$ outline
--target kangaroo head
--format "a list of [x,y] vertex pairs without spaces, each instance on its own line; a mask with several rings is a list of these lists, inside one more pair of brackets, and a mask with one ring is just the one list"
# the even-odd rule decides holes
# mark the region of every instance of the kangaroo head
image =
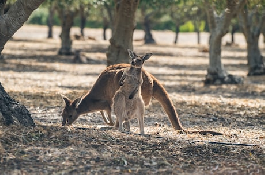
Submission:
[[78,98],[73,101],[72,101],[68,98],[67,97],[62,95],[62,97],[65,103],[65,107],[62,112],[62,126],[67,125],[71,125],[78,117],[79,116],[77,112],[77,108],[80,103],[82,100],[82,98]]
[[134,53],[136,52],[134,52],[129,49],[127,50],[129,53],[129,55],[132,60],[131,61],[131,66],[138,68],[142,68],[143,65],[146,59],[147,61],[152,55],[152,53],[147,53],[143,56],[139,56]]

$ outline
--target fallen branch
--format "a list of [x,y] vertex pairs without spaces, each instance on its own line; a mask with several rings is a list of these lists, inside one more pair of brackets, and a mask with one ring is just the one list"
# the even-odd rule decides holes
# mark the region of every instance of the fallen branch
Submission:
[[196,140],[198,141],[193,141],[190,143],[202,142],[210,144],[215,144],[226,145],[241,146],[260,146],[255,144],[250,144],[238,143],[224,142],[209,141],[204,141]]

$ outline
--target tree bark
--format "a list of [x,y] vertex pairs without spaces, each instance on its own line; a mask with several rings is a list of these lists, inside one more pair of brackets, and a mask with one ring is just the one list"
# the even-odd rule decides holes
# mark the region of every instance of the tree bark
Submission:
[[[45,0],[17,0],[11,7],[8,11],[7,13],[1,15],[0,18],[0,56],[2,52],[6,43],[13,35],[24,23],[24,22],[28,20],[29,17],[34,10],[39,7],[39,5]],[[1,2],[5,2],[5,0],[1,0]]]
[[9,96],[4,89],[0,82],[0,125],[3,124],[9,126],[7,125],[15,124],[19,124],[25,126],[35,126],[35,124],[28,110],[27,110],[25,106],[21,105]]
[[71,28],[73,25],[74,18],[76,14],[76,11],[74,11],[67,9],[60,9],[59,11],[59,15],[61,19],[62,24],[61,39],[61,47],[58,52],[59,55],[73,55],[74,53],[72,47],[72,41],[70,37],[70,32]]
[[47,38],[53,38],[53,32],[54,18],[53,20],[54,16],[54,12],[55,10],[53,6],[51,5],[49,8],[49,12],[47,20],[48,31],[48,35]]
[[246,2],[246,0],[242,0],[237,3],[237,0],[226,0],[226,11],[225,11],[220,15],[222,16],[214,16],[214,10],[212,6],[210,5],[209,1],[206,1],[206,8],[207,16],[209,24],[210,31],[209,50],[209,66],[207,70],[207,73],[205,83],[208,84],[234,84],[243,83],[243,79],[240,77],[235,76],[228,74],[223,65],[221,61],[221,49],[222,37],[228,32],[228,28],[231,22],[231,20],[234,14],[238,12],[239,9],[243,8],[243,6]]
[[115,0],[116,9],[115,14],[115,30],[110,40],[110,46],[108,47],[107,56],[107,66],[120,63],[128,63],[129,61],[129,57],[127,49],[133,50],[133,34],[135,26],[135,12],[138,6],[139,2],[139,0]]
[[248,71],[248,76],[263,75],[265,74],[265,67],[263,61],[263,57],[261,54],[259,47],[259,37],[264,23],[265,17],[261,16],[261,14],[249,13],[247,9],[242,9],[240,12],[240,18],[243,30],[244,35],[247,42],[247,49]]

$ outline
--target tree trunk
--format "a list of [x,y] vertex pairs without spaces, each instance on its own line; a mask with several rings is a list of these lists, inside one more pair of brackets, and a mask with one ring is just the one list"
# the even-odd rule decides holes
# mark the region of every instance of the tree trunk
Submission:
[[55,10],[53,6],[51,5],[49,9],[49,12],[47,20],[48,31],[48,35],[47,38],[53,38],[53,32],[54,18],[54,12]]
[[[265,69],[263,61],[263,57],[261,54],[259,47],[259,38],[260,34],[265,18],[263,17],[259,14],[258,15],[253,13],[249,14],[248,10],[244,9],[243,8],[240,12],[240,16],[239,17],[242,22],[243,27],[242,25],[244,35],[247,42],[247,49],[248,71],[248,76],[260,75],[264,75],[265,73]],[[255,19],[251,18],[255,16]],[[257,21],[252,21],[255,20]]]
[[178,42],[179,28],[180,26],[177,22],[175,30],[175,37],[174,44],[177,44]]
[[145,11],[146,9],[144,5],[141,9],[142,15],[143,17],[144,15],[143,27],[145,35],[144,38],[145,44],[152,44],[156,43],[154,39],[153,38],[153,34],[152,36],[150,24],[151,23],[150,19],[151,15],[153,15],[154,12],[153,12],[146,14]]
[[25,107],[26,106],[21,105],[9,96],[4,89],[0,82],[0,125],[3,124],[9,126],[7,125],[15,124],[19,124],[25,126],[35,126],[35,124],[29,112]]
[[72,10],[64,9],[59,11],[60,15],[62,24],[61,39],[61,47],[58,52],[59,55],[73,55],[72,45],[72,41],[70,37],[70,32],[71,28],[73,25],[74,16],[76,15],[76,12],[70,11]]
[[110,40],[110,46],[108,47],[107,56],[107,66],[120,63],[128,63],[129,61],[129,57],[127,49],[133,50],[133,34],[135,26],[135,12],[138,6],[139,2],[139,0],[116,0],[115,3],[116,7],[115,20],[115,30]]
[[[24,22],[28,20],[29,17],[34,10],[39,7],[39,5],[45,0],[17,0],[11,7],[8,11],[7,13],[3,14],[1,9],[2,16],[0,13],[0,56],[3,50],[6,43],[13,35],[24,23]],[[3,3],[7,1],[5,0],[0,0],[1,4],[5,4]]]
[[200,44],[201,42],[200,31],[198,29],[197,34],[197,44]]
[[[213,32],[212,31],[210,35],[209,46],[209,68],[207,69],[206,82],[204,83],[208,84],[210,83],[217,84],[217,83],[221,84],[223,79],[227,76],[227,72],[225,71],[222,63],[221,62],[221,50],[222,36],[217,34]],[[221,79],[221,83],[220,81]],[[217,81],[219,82],[216,82]]]
[[200,32],[199,28],[200,22],[198,18],[197,20],[193,22],[195,29],[196,34],[197,32],[197,44],[200,44],[201,40],[200,42]]
[[84,7],[82,6],[80,6],[80,32],[81,36],[85,37],[84,36],[86,35],[84,35],[84,31],[86,24],[86,20],[87,16],[86,16]]
[[259,36],[255,36],[251,34],[250,34],[249,38],[252,37],[251,39],[248,39],[247,46],[247,57],[249,70],[248,71],[248,76],[259,75],[263,75],[265,74],[265,70],[263,62],[263,57],[260,52],[259,45]]
[[246,2],[246,0],[242,0],[238,2],[236,0],[230,1],[232,0],[226,0],[226,8],[231,12],[229,13],[225,12],[219,16],[217,21],[214,15],[214,11],[213,7],[209,4],[209,1],[206,1],[206,9],[208,21],[209,23],[210,33],[209,46],[210,44],[209,51],[209,66],[207,70],[207,73],[205,83],[208,84],[236,84],[243,83],[243,79],[240,77],[234,76],[227,73],[221,61],[221,49],[222,37],[228,32],[228,28],[231,22],[232,16],[233,18],[234,13],[237,13],[238,9],[243,8],[243,6]]
[[108,21],[106,17],[103,17],[103,40],[107,40],[106,32],[108,27]]
[[235,39],[234,34],[237,33],[235,32],[239,30],[239,26],[236,24],[234,25],[232,25],[231,36],[231,44],[234,44],[235,43]]

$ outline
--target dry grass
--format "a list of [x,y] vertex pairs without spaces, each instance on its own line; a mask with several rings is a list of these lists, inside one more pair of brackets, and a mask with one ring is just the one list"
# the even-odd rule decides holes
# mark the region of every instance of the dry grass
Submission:
[[[142,54],[146,52],[151,52],[155,53],[145,64],[145,69],[154,74],[165,87],[175,105],[181,121],[185,128],[214,130],[225,134],[221,136],[189,134],[181,134],[173,130],[167,116],[158,102],[154,99],[146,110],[145,121],[145,130],[148,136],[140,136],[137,121],[132,122],[132,134],[121,133],[111,128],[106,127],[99,113],[87,114],[80,117],[72,127],[60,127],[61,118],[60,114],[64,104],[59,94],[65,94],[71,98],[75,98],[84,94],[90,89],[101,71],[105,69],[105,52],[109,43],[104,41],[74,41],[74,48],[81,49],[91,58],[99,61],[94,64],[71,64],[73,57],[59,56],[55,53],[59,47],[59,40],[21,40],[16,38],[6,45],[4,52],[6,59],[1,61],[0,68],[0,81],[10,95],[23,104],[29,109],[36,123],[36,128],[0,127],[0,171],[9,174],[83,174],[87,173],[114,174],[124,173],[145,174],[153,173],[212,174],[265,174],[265,163],[264,148],[265,142],[265,76],[255,77],[245,77],[245,84],[239,85],[204,86],[203,82],[206,72],[208,61],[208,53],[199,52],[200,45],[143,45],[139,42],[135,42],[135,52]],[[246,57],[245,47],[223,47],[223,62],[230,73],[243,76],[247,75]],[[224,145],[233,143],[248,144],[248,146],[236,145]]]

